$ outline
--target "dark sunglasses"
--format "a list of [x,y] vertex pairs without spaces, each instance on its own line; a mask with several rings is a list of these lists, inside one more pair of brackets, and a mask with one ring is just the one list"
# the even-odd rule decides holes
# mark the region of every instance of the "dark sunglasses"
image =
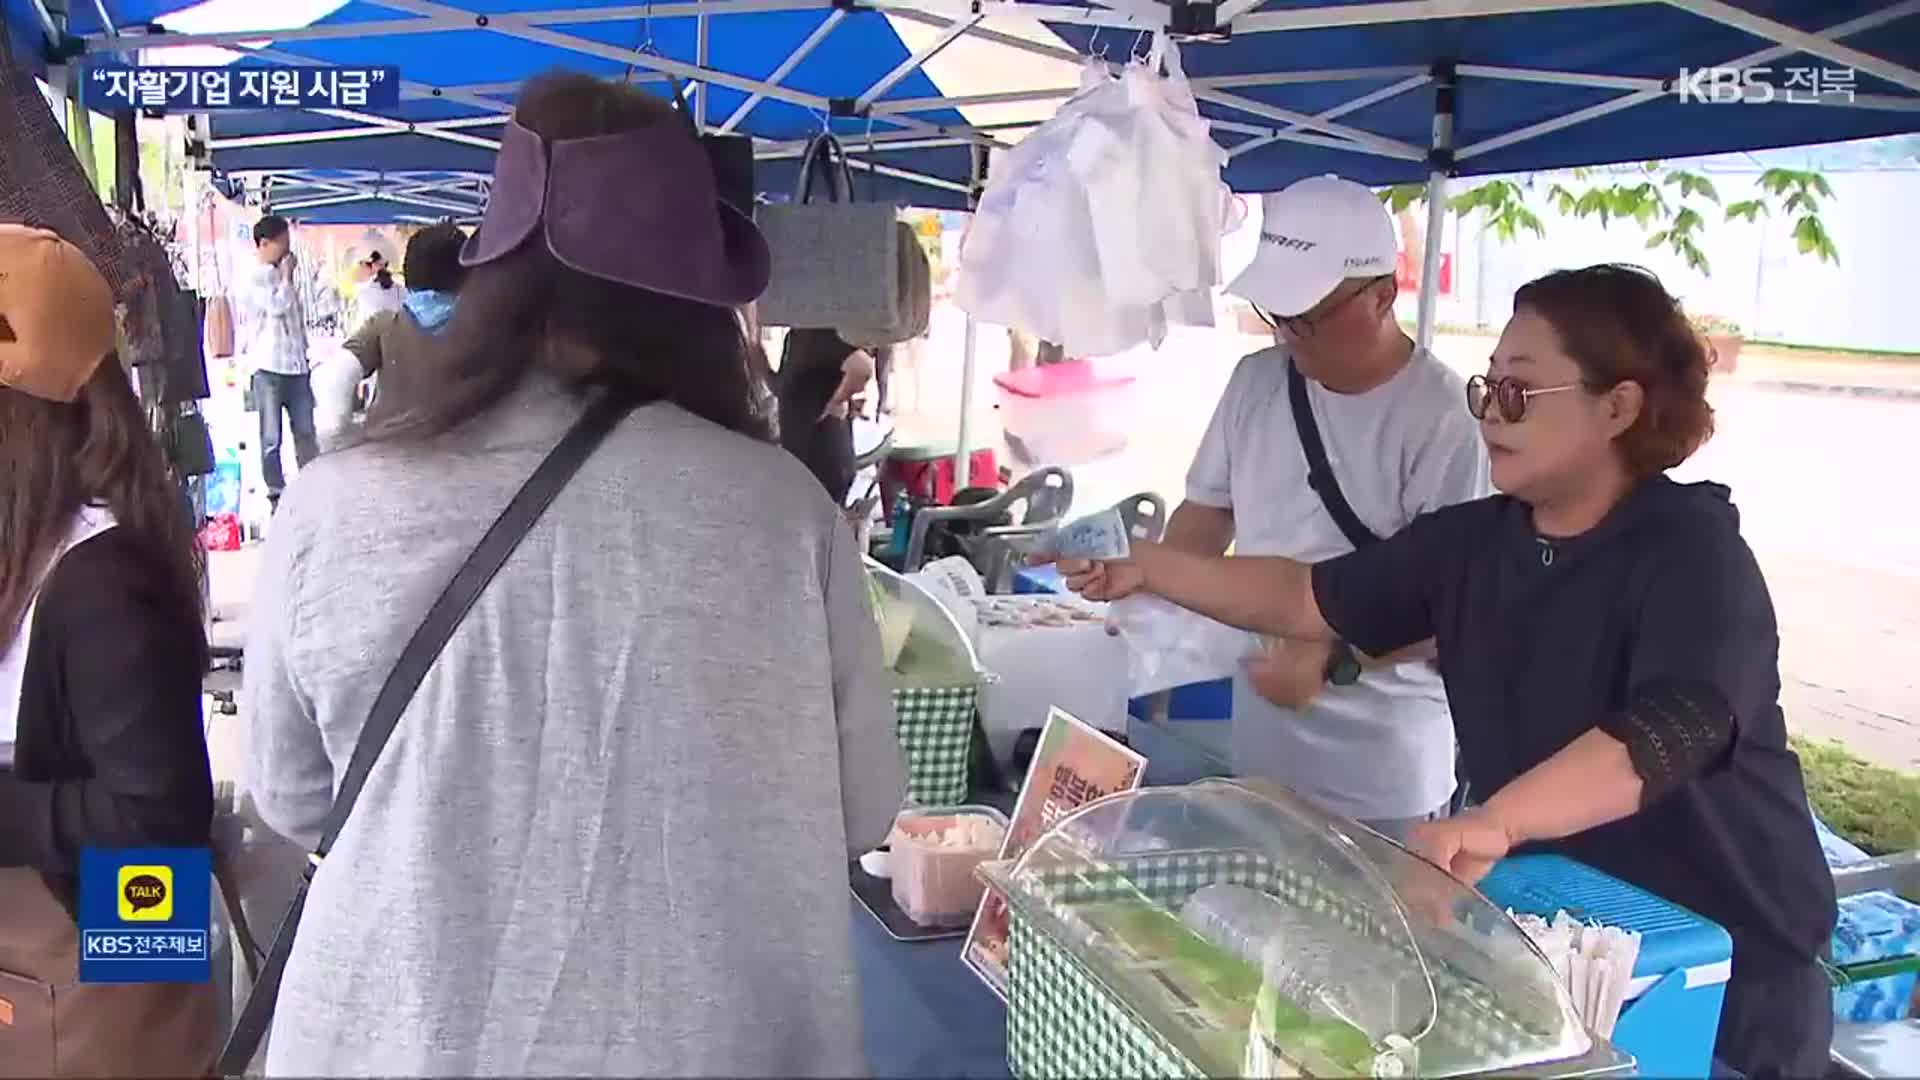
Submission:
[[1536,396],[1580,388],[1580,384],[1574,383],[1542,388],[1534,388],[1510,376],[1490,380],[1484,376],[1476,375],[1468,380],[1466,386],[1467,408],[1476,421],[1486,418],[1490,405],[1496,406],[1501,417],[1508,422],[1519,422],[1526,414],[1528,402]]
[[1382,276],[1368,280],[1360,287],[1330,305],[1324,310],[1316,314],[1309,313],[1290,317],[1275,317],[1256,307],[1255,312],[1272,327],[1285,330],[1296,339],[1305,339],[1313,336],[1319,326],[1336,315],[1354,300],[1368,292],[1382,281],[1388,280],[1390,276]]

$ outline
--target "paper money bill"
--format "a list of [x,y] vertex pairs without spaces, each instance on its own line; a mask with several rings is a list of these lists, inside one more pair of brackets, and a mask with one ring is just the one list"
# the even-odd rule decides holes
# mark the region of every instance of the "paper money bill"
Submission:
[[1040,546],[1043,551],[1061,558],[1092,560],[1115,560],[1127,558],[1130,554],[1128,530],[1118,511],[1109,509],[1059,526],[1048,535]]

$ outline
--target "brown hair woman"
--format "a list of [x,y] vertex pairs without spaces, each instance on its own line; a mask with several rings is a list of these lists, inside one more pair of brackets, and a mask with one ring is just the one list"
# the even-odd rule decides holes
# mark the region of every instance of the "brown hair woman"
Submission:
[[114,349],[114,306],[107,283],[78,250],[48,232],[0,224],[0,1020],[0,1076],[186,1076],[207,1074],[217,1049],[213,992],[209,985],[78,984],[77,879],[81,848],[206,847],[214,802],[199,697],[208,654],[202,616],[199,552],[179,487],[173,482]]

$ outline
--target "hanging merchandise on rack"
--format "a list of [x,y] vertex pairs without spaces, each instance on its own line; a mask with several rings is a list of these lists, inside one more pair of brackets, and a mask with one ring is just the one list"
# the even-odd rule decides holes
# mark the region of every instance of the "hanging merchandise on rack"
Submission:
[[[138,270],[130,265],[113,222],[109,218],[45,97],[41,96],[24,55],[15,55],[7,20],[0,17],[0,148],[0,220],[51,230],[81,250],[108,281],[117,299],[124,302],[136,290]],[[21,43],[23,53],[30,45]]]
[[1062,346],[1069,355],[1113,355],[1145,342],[1159,346],[1169,324],[1212,325],[1211,291],[1222,281],[1220,249],[1232,195],[1220,177],[1226,153],[1213,141],[1184,74],[1176,45],[1157,35],[1148,57],[1115,71],[1102,59],[1087,63],[1076,96],[996,163],[961,251],[956,303],[981,321],[1017,328]]

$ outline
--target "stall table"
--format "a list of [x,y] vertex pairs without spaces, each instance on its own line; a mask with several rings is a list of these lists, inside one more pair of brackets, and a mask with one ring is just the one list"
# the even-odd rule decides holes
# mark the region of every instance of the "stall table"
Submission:
[[859,903],[849,898],[855,956],[859,976],[868,1063],[871,1075],[906,1080],[993,1080],[1010,1077],[1006,1048],[1006,1012],[1004,1004],[961,960],[962,939],[952,938],[919,942],[896,942]]

